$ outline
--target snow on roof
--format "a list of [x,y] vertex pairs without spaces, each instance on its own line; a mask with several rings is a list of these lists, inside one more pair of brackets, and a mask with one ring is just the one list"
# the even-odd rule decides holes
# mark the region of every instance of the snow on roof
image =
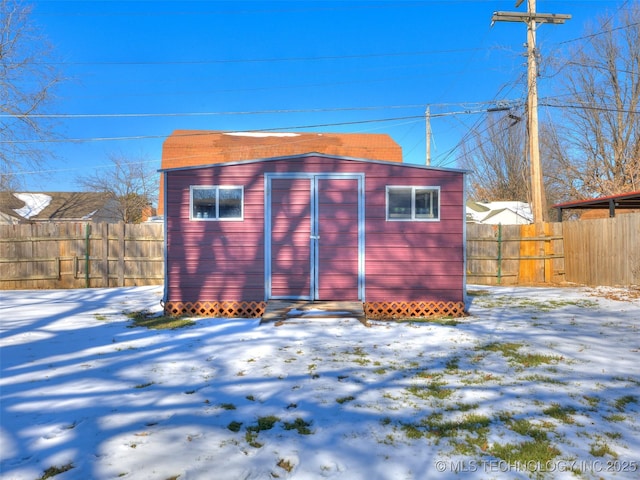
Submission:
[[28,219],[34,216],[36,216],[50,204],[52,200],[51,196],[45,194],[35,193],[14,193],[14,196],[26,204],[22,207],[14,210],[17,214],[24,218]]
[[296,133],[276,132],[227,132],[223,134],[226,135],[236,136],[251,137],[262,138],[269,137],[296,137],[301,135]]
[[98,211],[99,210],[94,210],[81,218],[83,219],[81,220],[91,220],[91,219]]

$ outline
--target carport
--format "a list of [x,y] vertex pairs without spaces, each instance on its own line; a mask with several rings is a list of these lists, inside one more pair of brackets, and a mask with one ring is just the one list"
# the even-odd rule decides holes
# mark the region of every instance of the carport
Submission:
[[640,191],[632,192],[607,196],[591,199],[555,204],[552,208],[556,208],[558,212],[558,222],[562,222],[564,210],[580,210],[605,209],[609,209],[609,217],[615,217],[616,209],[640,209]]

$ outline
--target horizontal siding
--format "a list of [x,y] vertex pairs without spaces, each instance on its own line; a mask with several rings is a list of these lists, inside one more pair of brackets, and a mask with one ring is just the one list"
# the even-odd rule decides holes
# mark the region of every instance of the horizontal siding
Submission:
[[[385,167],[367,172],[366,181],[366,300],[379,302],[398,301],[447,301],[460,302],[464,300],[463,191],[463,175],[459,173],[416,169],[411,169],[409,175],[406,169]],[[402,186],[440,186],[440,219],[436,221],[422,222],[386,221],[386,189],[387,185]]]
[[[429,280],[430,277],[439,275],[446,276],[453,275],[458,269],[458,277],[461,273],[458,268],[459,262],[451,260],[445,261],[434,259],[430,262],[426,261],[415,262],[407,261],[387,261],[384,268],[385,272],[385,277],[395,275],[418,276],[422,276]],[[374,269],[372,260],[367,260],[367,264],[368,270]]]
[[[168,174],[167,203],[167,289],[169,301],[215,301],[238,300],[248,301],[264,299],[264,201],[263,184],[255,169],[223,170],[220,176],[210,169],[195,170],[187,172],[176,172]],[[189,197],[191,185],[244,185],[244,221],[189,221]]]
[[374,286],[367,287],[367,302],[397,302],[401,301],[406,302],[431,301],[454,302],[464,302],[464,292],[458,287],[446,290],[441,290],[432,288],[426,289],[412,289],[410,285],[401,285],[394,287],[393,292],[386,288]]

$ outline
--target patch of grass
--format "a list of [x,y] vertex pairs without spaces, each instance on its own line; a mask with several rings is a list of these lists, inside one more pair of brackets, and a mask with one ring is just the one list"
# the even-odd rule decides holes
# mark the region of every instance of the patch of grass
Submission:
[[242,422],[235,421],[231,421],[227,426],[227,430],[228,429],[233,432],[239,432],[243,424]]
[[249,445],[255,448],[261,448],[264,444],[257,441],[258,435],[261,431],[271,430],[280,419],[275,416],[265,416],[263,417],[259,417],[255,425],[251,425],[247,427],[245,435],[245,439]]
[[236,406],[232,403],[222,403],[218,405],[219,407],[225,410],[236,410]]
[[546,376],[538,374],[533,374],[535,375],[530,375],[523,377],[523,380],[532,382],[541,383],[545,383],[559,385],[567,385],[567,382],[556,379]]
[[527,353],[523,354],[519,354],[512,357],[512,361],[521,365],[526,368],[539,366],[543,364],[553,364],[563,360],[563,357],[559,356],[542,354],[538,353]]
[[277,466],[283,469],[289,473],[293,470],[294,466],[289,460],[283,459],[279,459]]
[[576,409],[570,406],[562,406],[557,403],[552,403],[551,405],[543,410],[544,414],[556,419],[566,424],[571,424],[576,423],[571,415],[575,414]]
[[479,407],[479,403],[458,403],[456,404],[445,408],[446,411],[453,411],[466,412],[472,410],[473,410]]
[[309,367],[307,367],[309,374],[310,374],[312,379],[317,379],[321,376],[317,373],[316,372],[317,368],[317,364],[313,363],[307,366]]
[[626,420],[625,416],[621,414],[613,414],[611,415],[602,417],[607,421],[610,422],[622,422]]
[[413,424],[407,424],[402,424],[401,428],[405,435],[409,439],[416,440],[422,438],[425,433],[422,429],[417,427]]
[[519,350],[525,345],[521,343],[508,342],[504,343],[494,342],[477,347],[476,350],[487,352],[493,352],[500,353],[506,358],[507,358],[510,364],[515,364],[525,368],[535,367],[544,364],[556,363],[564,358],[563,357],[551,355],[547,355],[538,353],[523,353]]
[[43,474],[38,480],[45,480],[53,477],[60,474],[68,471],[74,468],[73,463],[68,464],[60,467],[52,466],[45,470]]
[[107,320],[107,316],[102,314],[96,314],[98,313],[94,314],[95,319],[99,321],[105,321]]
[[594,308],[598,307],[598,303],[594,301],[586,299],[569,299],[553,300],[537,301],[530,298],[526,298],[502,296],[485,296],[485,298],[477,299],[476,302],[480,305],[486,308],[501,308],[505,307],[539,311],[544,312],[548,312],[557,309],[572,306],[583,308]]
[[[473,413],[465,415],[460,418],[449,420],[444,420],[442,413],[436,412],[423,419],[416,423],[402,423],[401,428],[405,435],[409,439],[419,439],[423,437],[428,437],[437,443],[446,438],[454,445],[455,453],[468,454],[477,446],[483,446],[486,442],[486,437],[492,420],[487,416]],[[461,433],[465,433],[466,441],[461,441],[457,439]]]
[[465,373],[465,375],[469,375],[473,374],[473,376],[463,378],[460,382],[466,385],[472,385],[483,384],[487,382],[494,381],[499,381],[501,378],[496,376],[492,373],[480,372],[476,370],[472,372]]
[[368,353],[361,347],[354,347],[354,348],[345,352],[346,354],[355,356],[354,362],[361,366],[365,366],[371,363],[368,357]]
[[435,379],[424,385],[413,385],[405,388],[407,391],[413,395],[424,400],[431,398],[434,398],[442,400],[449,398],[453,394],[453,390],[448,388],[443,388],[447,382]]
[[428,429],[429,433],[440,437],[445,436],[451,436],[462,430],[469,432],[481,430],[486,428],[491,424],[491,420],[488,416],[473,413],[462,416],[464,417],[456,420],[442,421],[442,416],[440,415],[431,416],[424,420],[424,424]]
[[374,373],[378,375],[383,375],[387,372],[385,368],[380,367],[380,368],[373,370],[373,374]]
[[539,441],[534,440],[515,444],[511,443],[501,444],[497,443],[489,448],[489,453],[494,456],[503,460],[510,465],[526,466],[524,468],[535,468],[536,465],[546,465],[553,461],[561,452],[547,440]]
[[470,296],[476,297],[483,296],[491,296],[491,292],[488,290],[467,290],[467,295]]
[[245,439],[247,443],[251,446],[255,448],[261,448],[264,444],[257,441],[258,433],[258,432],[248,430],[245,434]]
[[492,342],[478,347],[477,346],[476,350],[480,351],[501,353],[504,356],[510,356],[515,354],[524,344],[511,342],[505,343]]
[[145,310],[140,311],[130,312],[122,312],[133,322],[127,327],[130,328],[141,327],[158,330],[172,330],[195,325],[194,321],[188,318],[182,317],[175,317],[163,315],[158,315]]
[[454,317],[446,316],[433,316],[431,317],[416,317],[398,318],[394,320],[398,323],[421,324],[433,324],[443,326],[456,326],[461,322]]
[[626,410],[627,405],[632,404],[636,404],[638,403],[638,399],[636,396],[632,395],[625,395],[625,396],[618,398],[614,403],[614,407],[621,412]]
[[433,373],[426,369],[419,371],[415,373],[415,377],[420,378],[432,379],[437,378],[441,378],[443,375],[440,373]]
[[447,361],[445,365],[445,372],[450,373],[455,373],[459,368],[460,357],[453,357]]
[[308,422],[303,419],[298,417],[292,422],[284,422],[282,427],[286,430],[296,430],[299,434],[304,435],[309,435],[314,433],[310,428],[313,422]]
[[515,420],[510,420],[506,422],[510,429],[515,432],[521,435],[530,437],[534,440],[538,442],[547,442],[548,440],[547,432],[541,428],[533,424],[529,420],[523,419],[519,419]]
[[351,396],[340,397],[336,399],[336,402],[340,404],[342,404],[355,400],[355,397],[350,395]]
[[133,388],[140,389],[146,388],[154,384],[154,382],[147,382],[149,383],[139,384],[137,385]]
[[259,432],[269,430],[271,430],[280,419],[275,416],[265,416],[257,418],[257,424],[246,428],[250,431]]
[[614,458],[618,458],[616,452],[611,449],[608,444],[603,442],[602,440],[599,440],[590,445],[589,453],[595,457],[605,457],[607,454]]

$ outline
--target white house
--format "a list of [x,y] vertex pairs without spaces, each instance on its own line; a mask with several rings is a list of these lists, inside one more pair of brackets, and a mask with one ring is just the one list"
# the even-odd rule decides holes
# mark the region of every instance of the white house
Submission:
[[514,225],[529,224],[533,222],[533,216],[529,204],[524,202],[514,201],[478,202],[470,200],[466,202],[466,213],[467,223]]

